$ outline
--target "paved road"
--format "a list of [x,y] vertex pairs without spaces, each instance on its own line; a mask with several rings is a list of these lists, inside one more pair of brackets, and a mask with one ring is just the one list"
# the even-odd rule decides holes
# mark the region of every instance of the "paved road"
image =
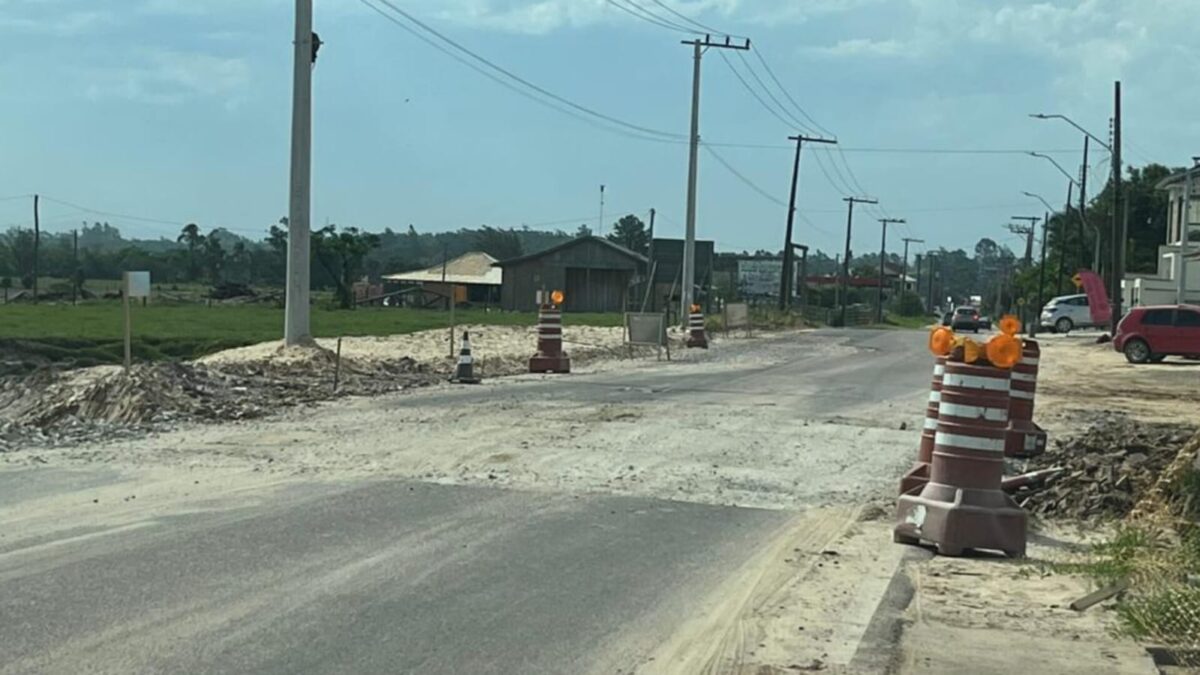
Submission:
[[[296,482],[235,508],[208,502],[181,510],[46,532],[16,527],[0,533],[0,673],[49,672],[316,672],[529,673],[626,672],[697,610],[697,603],[802,516],[792,512],[687,504],[640,497],[543,493],[394,481]],[[750,359],[746,368],[683,364],[667,373],[602,373],[498,388],[427,393],[421,397],[545,396],[600,403],[612,396],[676,397],[683,402],[762,396],[789,400],[811,416],[843,411],[848,404],[912,396],[928,381],[928,358],[921,357],[920,335],[909,333],[865,331],[811,334],[803,340],[774,342],[767,347],[784,353],[770,368]],[[116,471],[27,470],[0,472],[0,509],[19,516],[22,505],[77,500],[94,487],[130,479]],[[856,349],[819,357],[809,348],[817,340],[844,341]],[[380,406],[406,406],[408,397],[380,399]]]

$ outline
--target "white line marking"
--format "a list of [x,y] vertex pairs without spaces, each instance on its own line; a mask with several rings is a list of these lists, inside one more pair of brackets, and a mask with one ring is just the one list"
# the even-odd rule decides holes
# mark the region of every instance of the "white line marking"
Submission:
[[946,433],[940,431],[935,434],[935,445],[963,448],[984,451],[1003,452],[1005,443],[1004,439],[995,439]]

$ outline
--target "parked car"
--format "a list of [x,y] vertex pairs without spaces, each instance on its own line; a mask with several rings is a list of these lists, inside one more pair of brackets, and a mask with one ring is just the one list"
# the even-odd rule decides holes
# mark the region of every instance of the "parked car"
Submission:
[[951,323],[951,328],[955,330],[970,330],[977,333],[980,328],[979,320],[981,316],[975,307],[967,306],[955,308]]
[[947,327],[951,326],[953,321],[954,313],[953,311],[948,311],[943,314],[941,324]]
[[1135,306],[1119,322],[1113,344],[1117,351],[1123,353],[1130,363],[1160,362],[1167,356],[1182,356],[1193,359],[1200,359],[1200,306],[1190,305]]
[[1039,322],[1042,327],[1050,329],[1057,333],[1067,333],[1078,328],[1094,326],[1090,312],[1087,294],[1075,294],[1052,298],[1042,309]]
[[984,330],[992,330],[992,322],[989,316],[980,316],[978,320],[979,327]]

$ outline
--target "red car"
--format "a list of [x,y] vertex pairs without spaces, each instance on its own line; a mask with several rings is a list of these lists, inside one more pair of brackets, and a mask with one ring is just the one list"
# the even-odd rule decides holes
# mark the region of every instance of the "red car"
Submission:
[[1130,363],[1160,362],[1167,356],[1175,355],[1196,359],[1200,358],[1200,306],[1190,305],[1163,305],[1159,306],[1143,306],[1132,308],[1119,322],[1113,342],[1114,348],[1125,355]]

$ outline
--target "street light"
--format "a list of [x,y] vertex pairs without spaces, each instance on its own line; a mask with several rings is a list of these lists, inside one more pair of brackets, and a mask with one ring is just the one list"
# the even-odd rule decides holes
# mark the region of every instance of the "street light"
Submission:
[[1110,154],[1114,151],[1111,146],[1097,137],[1093,134],[1064,115],[1059,114],[1029,113],[1030,117],[1043,120],[1048,119],[1060,119],[1066,122],[1081,132],[1106,149]]
[[1029,197],[1035,198],[1043,203],[1050,212],[1054,212],[1056,211],[1044,198],[1039,195],[1029,192],[1023,190],[1022,194]]
[[1030,336],[1036,336],[1040,321],[1040,316],[1044,301],[1044,291],[1046,260],[1046,250],[1049,215],[1056,210],[1042,197],[1034,193],[1023,191],[1022,194],[1036,199],[1045,205],[1047,213],[1043,220],[1038,283],[1037,302],[1033,320],[1030,325]]
[[1031,151],[1027,153],[1031,156],[1045,159],[1052,163],[1071,183],[1077,187],[1080,187],[1080,183],[1052,157],[1048,155],[1041,153]]

